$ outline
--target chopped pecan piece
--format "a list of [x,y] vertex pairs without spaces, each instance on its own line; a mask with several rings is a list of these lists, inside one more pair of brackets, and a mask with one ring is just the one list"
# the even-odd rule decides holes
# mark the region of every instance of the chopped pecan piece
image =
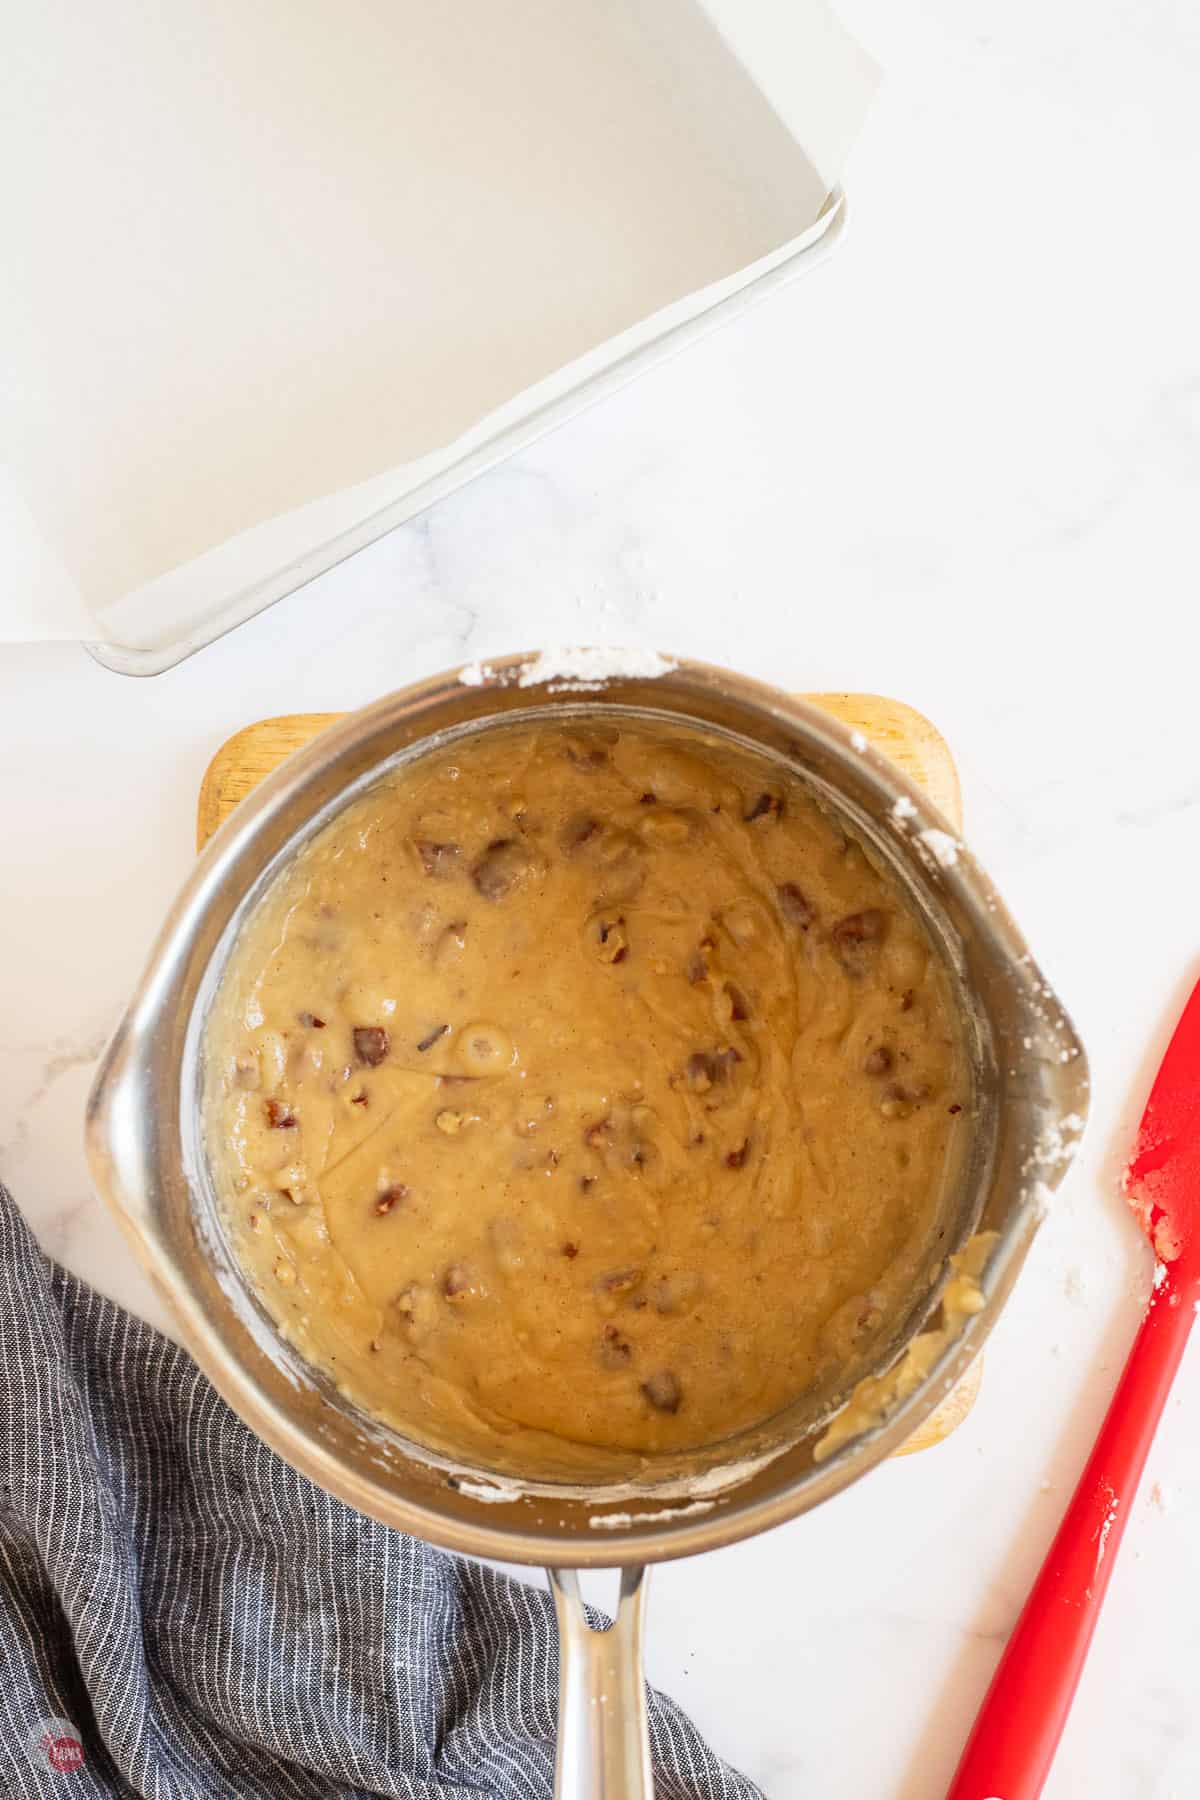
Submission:
[[389,1053],[390,1039],[387,1030],[380,1026],[360,1026],[353,1029],[353,1041],[355,1054],[359,1062],[368,1067],[375,1067],[382,1063]]
[[845,917],[832,927],[830,936],[838,957],[849,973],[859,976],[864,972],[886,932],[887,916],[881,909],[871,908]]
[[641,1386],[641,1392],[652,1407],[661,1412],[675,1414],[679,1409],[682,1398],[682,1388],[677,1376],[670,1369],[654,1372]]
[[600,1292],[613,1296],[619,1296],[634,1290],[643,1281],[643,1271],[639,1268],[627,1268],[609,1272],[598,1280],[597,1287]]
[[600,1341],[600,1358],[602,1365],[608,1368],[621,1368],[628,1364],[632,1356],[632,1345],[618,1330],[616,1326],[610,1324],[604,1327]]
[[272,1098],[265,1101],[265,1111],[268,1127],[274,1129],[294,1129],[297,1125],[297,1118],[290,1105],[284,1101]]
[[515,1054],[512,1040],[502,1028],[487,1021],[473,1021],[461,1029],[455,1042],[454,1055],[462,1066],[462,1072],[471,1079],[498,1075],[511,1065]]
[[613,919],[599,921],[597,935],[599,959],[604,963],[615,965],[625,960],[629,953],[629,946],[623,915]]
[[563,1256],[569,1259],[573,1259],[579,1254],[579,1245],[573,1242],[566,1242],[561,1247],[561,1252]]
[[730,1019],[734,1022],[744,1022],[750,1018],[750,1012],[749,1003],[744,993],[735,985],[727,982],[725,990],[730,1006]]
[[453,965],[466,948],[467,920],[453,920],[443,928],[433,947],[433,962],[438,968],[443,969]]
[[888,1046],[880,1045],[871,1050],[864,1059],[863,1068],[865,1073],[875,1076],[885,1074],[891,1071],[894,1065],[894,1054]]
[[698,1093],[707,1092],[712,1087],[728,1079],[734,1067],[743,1060],[740,1053],[730,1044],[716,1051],[695,1052],[690,1056],[686,1065],[686,1074],[689,1085]]
[[743,817],[744,822],[749,823],[765,818],[780,818],[783,808],[783,801],[780,795],[765,790],[757,798]]
[[687,962],[685,972],[690,985],[697,985],[708,977],[709,971],[708,955],[715,949],[715,940],[709,935],[705,935]]
[[572,765],[583,772],[592,773],[606,765],[609,761],[608,752],[599,746],[590,746],[581,742],[572,742],[567,745],[565,753]]
[[777,897],[781,912],[788,922],[803,931],[807,931],[814,922],[816,915],[814,907],[799,887],[793,882],[782,883],[777,889]]
[[688,1307],[700,1291],[701,1283],[698,1277],[688,1272],[676,1272],[662,1277],[653,1284],[649,1297],[658,1313],[665,1316],[676,1314]]
[[326,1021],[309,1011],[303,1011],[298,1014],[298,1022],[306,1029],[315,1029],[320,1030],[326,1028]]
[[726,1167],[735,1170],[740,1170],[745,1165],[749,1151],[750,1144],[748,1137],[735,1149],[726,1153],[724,1160]]
[[915,1086],[908,1086],[899,1082],[891,1082],[884,1090],[880,1111],[889,1119],[908,1118],[912,1112],[929,1094],[928,1086],[922,1083]]
[[456,843],[427,840],[417,840],[415,847],[424,874],[430,877],[445,878],[453,874],[460,854],[460,847]]
[[409,1283],[396,1295],[392,1303],[400,1321],[404,1325],[411,1327],[415,1325],[419,1310],[425,1310],[425,1291],[416,1283]]
[[386,1188],[377,1196],[372,1210],[380,1217],[388,1215],[394,1208],[408,1197],[409,1189],[404,1183],[393,1183]]
[[587,815],[578,815],[565,824],[560,836],[560,845],[565,854],[574,855],[598,834],[601,828],[597,820]]
[[483,897],[491,901],[498,901],[505,897],[530,868],[528,853],[516,839],[507,838],[493,841],[476,861],[471,870],[472,879],[477,890]]

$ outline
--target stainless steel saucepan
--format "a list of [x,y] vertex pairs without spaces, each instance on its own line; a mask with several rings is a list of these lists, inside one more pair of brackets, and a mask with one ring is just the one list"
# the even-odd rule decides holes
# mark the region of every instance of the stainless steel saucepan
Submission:
[[[562,1641],[557,1793],[633,1800],[651,1791],[640,1652],[646,1564],[720,1546],[773,1526],[831,1497],[900,1446],[945,1396],[979,1349],[1013,1284],[1051,1190],[1063,1175],[1087,1105],[1086,1058],[1006,910],[971,855],[920,833],[951,829],[899,771],[817,707],[724,670],[682,661],[659,675],[539,681],[542,664],[514,656],[464,678],[453,671],[391,695],[338,723],[289,760],[245,800],[203,853],[170,913],[130,1008],[103,1060],[89,1102],[86,1136],[93,1175],[175,1318],[181,1338],[230,1405],[281,1456],[328,1491],[376,1519],[452,1551],[549,1567]],[[243,1279],[220,1224],[199,1121],[204,1016],[237,929],[284,861],[384,769],[452,735],[539,714],[562,718],[568,709],[593,717],[680,721],[755,747],[797,773],[894,869],[947,961],[961,1004],[973,1064],[975,1133],[971,1153],[899,1336],[881,1352],[885,1364],[937,1313],[946,1258],[982,1230],[996,1234],[981,1277],[983,1310],[953,1323],[943,1351],[907,1399],[823,1461],[813,1457],[831,1396],[801,1401],[771,1422],[702,1452],[653,1462],[634,1484],[580,1490],[550,1483],[506,1484],[485,1468],[458,1470],[362,1414],[282,1340]],[[620,1606],[611,1632],[590,1630],[579,1595],[578,1569],[621,1566]]]

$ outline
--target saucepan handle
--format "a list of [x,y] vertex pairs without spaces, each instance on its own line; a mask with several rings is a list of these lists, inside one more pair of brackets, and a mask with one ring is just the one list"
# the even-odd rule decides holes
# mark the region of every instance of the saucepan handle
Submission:
[[576,1570],[549,1570],[558,1623],[560,1646],[560,1699],[554,1800],[652,1800],[653,1792],[642,1658],[642,1633],[647,1573],[641,1566],[622,1569],[619,1599],[612,1627],[598,1631],[588,1624]]

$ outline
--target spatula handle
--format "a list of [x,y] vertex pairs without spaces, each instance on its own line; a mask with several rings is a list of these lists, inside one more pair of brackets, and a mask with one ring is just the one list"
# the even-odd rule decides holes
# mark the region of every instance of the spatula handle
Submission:
[[947,1800],[1037,1800],[1046,1780],[1073,1698],[1147,1454],[1187,1341],[1195,1310],[1191,1286],[1168,1278],[1154,1292],[1092,1453],[995,1674],[948,1793]]

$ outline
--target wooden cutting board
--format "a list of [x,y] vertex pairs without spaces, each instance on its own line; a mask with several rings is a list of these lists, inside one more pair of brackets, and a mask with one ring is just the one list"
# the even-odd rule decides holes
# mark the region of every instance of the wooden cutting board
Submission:
[[[961,828],[961,796],[957,770],[945,740],[924,716],[905,703],[872,694],[836,693],[804,696],[868,738],[871,744],[898,764],[957,828]],[[342,716],[336,712],[281,715],[250,724],[226,741],[216,752],[200,784],[197,819],[197,845],[200,849],[249,792],[285,759]],[[962,1422],[975,1402],[982,1374],[982,1359],[978,1357],[942,1405],[920,1426],[898,1454],[908,1454],[938,1444]]]

